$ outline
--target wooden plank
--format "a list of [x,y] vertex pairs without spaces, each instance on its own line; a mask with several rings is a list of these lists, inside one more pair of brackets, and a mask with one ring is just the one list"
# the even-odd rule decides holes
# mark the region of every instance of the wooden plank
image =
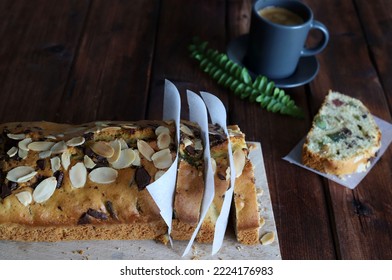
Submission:
[[0,29],[0,37],[2,41],[0,45],[0,94],[1,100],[0,105],[1,121],[54,120],[56,115],[57,107],[51,105],[59,103],[76,52],[77,46],[89,5],[89,1],[63,1],[59,2],[53,1],[12,1],[0,1],[0,15],[2,22]]
[[147,89],[149,81],[152,56],[156,31],[159,7],[155,0],[148,1],[142,0],[129,2],[120,0],[110,1],[101,0],[92,2],[92,4],[76,61],[69,78],[67,88],[64,93],[61,103],[57,106],[58,116],[57,120],[75,123],[98,120],[135,120],[144,119],[147,100]]
[[[392,44],[392,6],[390,1],[386,0],[377,0],[370,3],[369,1],[357,0],[355,3],[359,13],[361,25],[365,34],[371,58],[376,67],[376,69],[379,75],[379,80],[388,100],[389,108],[392,108],[392,80],[390,76],[392,72],[392,56],[391,52]],[[382,117],[390,121],[391,117],[385,112]]]
[[[251,104],[232,95],[230,100],[231,108],[230,118],[240,124],[250,140],[261,141],[263,147],[268,179],[283,259],[332,259],[336,257],[333,239],[330,229],[329,213],[322,183],[318,177],[306,171],[291,165],[282,159],[298,142],[306,133],[311,121],[309,116],[302,120],[267,112],[256,104]],[[229,1],[228,31],[231,39],[248,32],[250,21],[251,1]],[[307,111],[307,106],[308,85],[286,90],[300,107]]]
[[[389,119],[390,115],[384,91],[381,87],[376,70],[369,56],[368,47],[358,17],[356,8],[351,1],[332,1],[326,5],[319,5],[318,0],[307,1],[314,10],[316,18],[327,25],[331,34],[331,39],[327,48],[320,57],[321,71],[312,86],[312,107],[314,114],[318,108],[328,89],[337,90],[362,100],[374,114],[383,118]],[[344,259],[391,259],[392,251],[385,248],[392,248],[392,241],[390,237],[392,233],[392,215],[390,215],[390,201],[392,201],[390,168],[392,158],[389,150],[356,189],[352,191],[328,181],[328,190],[332,205],[331,215],[336,224],[336,246],[340,249],[339,256]],[[373,2],[366,4],[369,9]],[[368,20],[367,15],[364,21]]]
[[160,119],[162,116],[162,108],[164,79],[170,79],[178,88],[183,97],[183,113],[182,117],[187,119],[186,89],[196,92],[205,90],[216,95],[223,101],[227,108],[228,104],[227,93],[205,74],[200,70],[197,61],[189,57],[188,47],[193,37],[197,35],[200,39],[210,42],[210,47],[225,51],[225,1],[205,1],[201,3],[197,1],[192,1],[166,0],[161,2],[161,8],[159,24],[159,32],[157,38],[154,60],[148,111],[148,118],[153,119]]

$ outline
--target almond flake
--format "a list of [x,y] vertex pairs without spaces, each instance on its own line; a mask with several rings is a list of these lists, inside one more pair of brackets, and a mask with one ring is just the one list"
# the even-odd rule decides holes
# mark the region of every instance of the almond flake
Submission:
[[193,138],[194,135],[191,129],[187,126],[183,124],[180,124],[180,131],[189,136],[192,136]]
[[6,178],[10,181],[19,183],[26,182],[33,178],[37,173],[32,167],[28,166],[20,166],[14,168],[8,172]]
[[155,167],[159,169],[164,169],[170,167],[173,161],[172,158],[172,156],[169,148],[162,150],[157,152],[153,154],[151,158],[153,162]]
[[24,134],[15,134],[9,133],[7,134],[8,138],[15,140],[21,140],[26,138],[26,135]]
[[124,124],[120,126],[125,129],[136,129],[139,127],[133,124]]
[[56,136],[52,135],[49,135],[45,136],[46,139],[57,140]]
[[199,139],[195,140],[195,142],[194,149],[198,151],[199,151],[203,150],[203,146],[201,141],[202,140]]
[[149,161],[151,161],[151,157],[154,153],[155,152],[153,148],[146,142],[143,140],[138,140],[137,143],[137,147],[140,153]]
[[261,237],[260,241],[262,245],[267,245],[271,244],[274,240],[275,239],[274,232],[269,232],[265,234]]
[[10,158],[11,157],[15,156],[18,152],[18,148],[14,146],[15,147],[10,148],[7,152],[7,154]]
[[161,170],[158,170],[155,174],[154,178],[155,182],[157,180],[165,174],[165,171]]
[[39,158],[42,159],[50,157],[52,152],[49,150],[45,151],[39,153]]
[[28,151],[21,149],[19,149],[18,152],[18,156],[22,159],[26,159],[28,155]]
[[121,151],[122,150],[129,148],[127,143],[126,142],[123,138],[121,138],[117,140],[120,142]]
[[155,133],[158,137],[161,133],[166,133],[170,135],[170,131],[169,128],[168,128],[165,126],[160,126],[155,129]]
[[215,159],[213,158],[211,158],[211,162],[213,174],[215,174],[217,169],[217,165]]
[[171,142],[171,138],[169,134],[165,132],[162,132],[162,133],[158,135],[157,140],[157,145],[160,150],[168,148]]
[[114,152],[112,156],[109,159],[108,157],[108,161],[109,163],[113,163],[115,162],[119,159],[121,150],[121,144],[119,140],[115,139],[115,140],[110,142],[109,145],[113,148]]
[[47,178],[40,182],[33,192],[33,198],[35,202],[40,203],[44,202],[50,198],[53,194],[56,188],[57,182],[56,178],[52,176],[52,177]]
[[141,161],[139,151],[135,149],[134,151],[135,155],[135,159],[132,163],[133,166],[139,166],[141,165]]
[[122,129],[120,128],[122,127],[109,126],[104,128],[103,129],[102,127],[101,132],[106,132],[110,133],[115,132]]
[[54,142],[42,141],[38,141],[36,142],[32,142],[26,147],[30,150],[40,152],[48,150],[55,144]]
[[30,192],[28,191],[23,191],[16,194],[15,195],[20,203],[24,205],[25,206],[29,205],[32,201],[32,196]]
[[65,170],[67,170],[71,162],[70,160],[71,156],[71,154],[69,150],[64,151],[61,155],[61,162],[64,169]]
[[19,142],[18,143],[19,150],[20,149],[27,151],[30,149],[27,147],[29,143],[30,144],[32,141],[32,139],[31,138],[25,138],[25,139]]
[[85,138],[81,136],[77,136],[79,137],[75,137],[67,141],[66,144],[67,146],[74,147],[79,146],[85,143]]
[[227,167],[226,170],[226,178],[225,176],[226,180],[226,181],[230,180],[231,175],[231,171],[230,167]]
[[89,179],[93,182],[100,184],[109,184],[115,182],[116,179],[118,175],[118,173],[115,169],[108,167],[99,167],[101,168],[97,168],[90,172],[89,177]]
[[188,145],[189,146],[193,144],[192,140],[188,139],[190,138],[185,138],[184,137],[183,142],[185,149]]
[[244,153],[240,148],[233,153],[234,168],[235,168],[236,177],[237,179],[240,175],[241,176],[243,170],[246,162],[246,158]]
[[68,148],[64,141],[59,141],[61,142],[58,142],[51,147],[51,149],[50,149],[53,154],[59,154],[65,152],[67,149]]
[[129,149],[121,150],[120,155],[117,161],[113,162],[112,163],[112,167],[116,169],[121,169],[129,167],[132,164],[136,157],[135,154],[134,150],[131,149],[131,148],[127,148]]
[[21,183],[26,182],[30,180],[35,177],[35,175],[38,173],[35,171],[30,172],[32,173],[27,174],[24,176],[22,176],[17,179],[17,183]]
[[54,157],[50,159],[52,172],[54,173],[60,169],[61,167],[61,161],[59,157],[57,156],[55,157]]
[[241,136],[243,135],[241,131],[231,130],[233,129],[228,129],[228,132],[229,136]]
[[87,167],[85,168],[92,169],[96,166],[96,164],[89,156],[85,155],[84,158],[84,165]]
[[94,142],[91,146],[91,150],[92,148],[93,152],[103,157],[108,158],[112,157],[114,153],[114,149],[106,142],[102,141],[97,141],[99,142]]
[[73,166],[72,167],[69,172],[69,175],[71,183],[74,188],[81,188],[85,185],[87,177],[87,171],[85,166],[84,163],[80,162],[79,162]]

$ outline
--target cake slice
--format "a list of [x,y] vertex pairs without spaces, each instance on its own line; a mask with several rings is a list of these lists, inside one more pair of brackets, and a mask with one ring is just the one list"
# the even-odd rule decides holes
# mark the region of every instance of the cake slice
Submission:
[[[237,241],[243,244],[257,244],[259,240],[260,217],[254,173],[252,164],[248,157],[249,150],[245,140],[245,133],[244,135],[236,124],[228,127],[229,135],[232,147],[233,158],[236,172],[236,176],[232,206],[232,218]],[[214,237],[215,225],[221,211],[225,193],[228,189],[230,185],[230,171],[228,155],[228,140],[222,128],[217,125],[210,125],[209,130],[211,153],[214,168],[215,196],[201,227],[196,240],[202,243],[211,243]]]
[[214,175],[214,192],[215,190],[214,198],[210,206],[198,233],[195,240],[200,243],[212,243],[214,238],[215,229],[215,225],[221,210],[224,198],[224,195],[230,185],[230,171],[228,155],[228,140],[222,128],[218,125],[209,124],[209,135],[211,159]]
[[179,160],[179,164],[174,199],[172,227],[171,236],[176,240],[189,240],[196,228],[200,217],[200,211],[205,188],[204,179],[204,149],[201,137],[200,127],[196,124],[188,121],[182,120],[180,126]]
[[302,158],[303,164],[321,172],[340,176],[360,172],[366,171],[370,164],[370,160],[375,156],[381,145],[381,133],[378,127],[369,111],[360,100],[348,96],[334,91],[330,91],[313,121],[312,126],[306,138],[302,152]]
[[243,244],[250,245],[259,244],[260,216],[260,206],[258,203],[258,194],[255,182],[254,167],[248,156],[249,156],[249,147],[245,140],[245,134],[240,130],[238,126],[235,125],[228,128],[232,146],[233,157],[236,173],[236,178],[235,182],[232,212],[234,228],[236,235],[237,241]]

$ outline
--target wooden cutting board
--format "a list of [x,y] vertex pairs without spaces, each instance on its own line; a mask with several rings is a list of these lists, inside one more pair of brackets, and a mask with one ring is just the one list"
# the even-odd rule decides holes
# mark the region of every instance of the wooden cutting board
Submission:
[[269,260],[281,259],[279,243],[265,170],[261,146],[259,142],[249,143],[254,146],[250,154],[251,160],[255,167],[256,184],[261,190],[262,194],[259,198],[261,209],[261,215],[264,219],[265,223],[261,230],[261,236],[268,232],[273,232],[275,237],[274,241],[268,245],[255,245],[251,246],[243,245],[237,242],[234,235],[234,231],[230,223],[227,230],[225,239],[222,247],[218,253],[211,257],[211,245],[194,243],[191,253],[184,257],[182,255],[188,242],[174,241],[173,248],[151,240],[131,241],[118,240],[106,241],[73,241],[57,242],[53,243],[49,242],[28,242],[0,241],[0,259],[15,260],[17,259],[22,260],[32,259],[36,260],[67,259],[119,260],[136,259],[146,259],[150,260],[157,259],[249,259]]

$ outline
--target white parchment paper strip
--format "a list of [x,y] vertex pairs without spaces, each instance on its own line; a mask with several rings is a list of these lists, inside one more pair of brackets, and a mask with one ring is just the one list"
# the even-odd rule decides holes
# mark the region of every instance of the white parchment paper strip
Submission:
[[230,185],[228,190],[226,191],[224,200],[221,211],[218,218],[216,222],[215,228],[214,239],[212,247],[212,255],[216,254],[221,247],[223,242],[227,226],[228,220],[234,189],[235,179],[236,177],[232,153],[230,138],[228,134],[227,126],[226,122],[227,114],[224,106],[220,99],[216,97],[216,96],[206,92],[201,92],[201,95],[205,103],[209,113],[212,122],[220,125],[223,129],[229,142],[228,149],[228,155],[230,167]]
[[163,116],[163,120],[174,120],[176,128],[176,138],[177,152],[176,157],[171,166],[163,176],[162,176],[156,181],[147,186],[147,188],[150,194],[159,208],[161,215],[168,227],[168,231],[170,242],[172,243],[170,236],[171,231],[173,207],[173,197],[175,189],[177,174],[178,154],[179,132],[181,101],[179,93],[174,84],[165,79],[164,99]]
[[198,232],[210,206],[213,200],[215,191],[214,186],[214,181],[212,168],[210,154],[210,149],[208,133],[208,120],[207,111],[204,103],[202,99],[195,93],[188,90],[187,92],[187,96],[189,108],[189,117],[190,121],[198,123],[201,129],[201,135],[204,145],[205,180],[205,188],[201,208],[199,222],[183,254],[183,256],[188,254],[191,248],[195,238]]
[[373,116],[382,133],[381,143],[381,147],[377,154],[377,157],[371,161],[371,165],[366,172],[356,173],[342,178],[335,176],[323,173],[303,165],[302,162],[302,147],[305,141],[305,137],[300,141],[287,156],[283,158],[285,160],[316,173],[329,179],[341,185],[351,189],[354,189],[362,180],[385,152],[392,140],[392,124],[389,123],[377,117]]

